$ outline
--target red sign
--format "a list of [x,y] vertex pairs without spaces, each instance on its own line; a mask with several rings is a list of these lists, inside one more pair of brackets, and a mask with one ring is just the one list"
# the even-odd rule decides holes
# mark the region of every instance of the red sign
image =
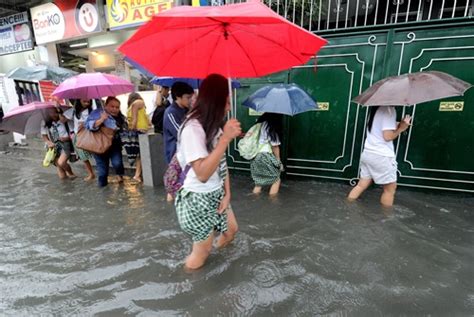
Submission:
[[43,101],[47,102],[50,101],[56,101],[64,106],[65,102],[65,101],[54,96],[52,94],[57,87],[58,85],[55,84],[51,81],[39,81],[39,86],[41,93],[43,97]]

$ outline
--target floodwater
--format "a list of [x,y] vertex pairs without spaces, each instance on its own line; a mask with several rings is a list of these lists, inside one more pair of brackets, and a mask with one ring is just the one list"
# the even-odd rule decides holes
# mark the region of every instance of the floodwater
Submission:
[[102,190],[79,179],[59,182],[51,170],[40,167],[40,162],[22,161],[3,155],[0,159],[0,315],[27,316],[45,315],[150,316],[380,316],[384,315],[399,316],[472,316],[474,312],[474,196],[466,194],[423,193],[400,189],[393,211],[381,209],[378,205],[379,189],[373,189],[360,202],[348,203],[343,199],[350,189],[348,185],[318,182],[286,181],[277,199],[249,195],[251,188],[250,179],[245,176],[233,177],[233,204],[241,230],[232,246],[220,252],[213,252],[204,268],[193,273],[183,271],[183,260],[190,250],[191,240],[179,229],[173,207],[165,202],[163,190],[129,184],[112,184]]

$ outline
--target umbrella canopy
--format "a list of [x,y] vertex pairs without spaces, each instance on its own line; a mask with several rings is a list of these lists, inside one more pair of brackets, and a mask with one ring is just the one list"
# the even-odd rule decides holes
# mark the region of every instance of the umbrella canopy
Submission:
[[120,52],[152,73],[161,76],[204,78],[211,73],[218,73],[227,77],[237,78],[248,77],[259,77],[306,63],[327,41],[299,27],[280,16],[259,1],[213,7],[211,6],[201,7],[179,6],[155,15],[152,20],[143,26],[129,39],[118,48]]
[[78,73],[74,71],[65,68],[53,66],[43,65],[36,65],[38,66],[22,67],[18,67],[10,71],[6,76],[13,79],[30,81],[37,80],[50,80],[59,83],[70,77],[77,75]]
[[317,104],[305,91],[295,84],[275,84],[262,87],[247,98],[242,104],[259,112],[264,112],[279,113],[289,115],[295,115],[300,113],[317,109]]
[[[40,132],[41,128],[41,121],[45,119],[45,110],[55,108],[57,104],[50,102],[33,102],[26,105],[17,107],[6,113],[0,125],[0,130],[4,130],[9,131],[20,133],[24,135],[31,134],[36,134]],[[61,106],[62,109],[66,109],[69,107]]]
[[437,71],[426,71],[395,76],[386,78],[375,83],[360,95],[353,99],[354,102],[367,106],[404,106],[417,104],[443,98],[463,95],[466,90],[473,86],[472,85],[446,73]]
[[63,99],[92,99],[110,96],[114,96],[134,91],[134,85],[128,81],[117,76],[100,73],[84,73],[70,78],[66,80],[57,87],[53,93],[53,95]]
[[[155,75],[151,81],[151,83],[162,86],[171,87],[174,83],[178,81],[187,83],[188,84],[194,89],[199,89],[199,87],[202,81],[201,79],[187,78],[165,77],[156,77]],[[232,80],[231,84],[233,89],[234,88],[240,88],[240,82],[236,81],[237,80]]]

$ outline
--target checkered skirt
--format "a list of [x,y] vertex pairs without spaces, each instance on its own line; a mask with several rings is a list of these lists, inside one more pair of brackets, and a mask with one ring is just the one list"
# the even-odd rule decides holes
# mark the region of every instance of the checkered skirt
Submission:
[[280,179],[280,172],[281,163],[276,157],[273,153],[264,152],[258,154],[251,162],[250,166],[251,170],[251,176],[256,186],[263,186],[272,185]]
[[227,213],[218,214],[217,210],[224,195],[224,190],[223,188],[210,192],[206,192],[202,193],[189,191],[183,188],[178,191],[175,201],[175,205],[179,224],[183,231],[191,235],[194,242],[198,242],[206,240],[211,234],[215,230],[219,232],[223,232],[227,231]]

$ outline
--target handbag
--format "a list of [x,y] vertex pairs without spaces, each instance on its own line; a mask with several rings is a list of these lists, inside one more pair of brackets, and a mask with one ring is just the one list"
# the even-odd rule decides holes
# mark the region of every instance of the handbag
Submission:
[[91,131],[82,126],[77,134],[76,142],[76,146],[80,149],[85,150],[92,153],[99,154],[103,154],[111,147],[115,131],[116,130],[103,126],[102,125],[98,131]]
[[47,167],[51,165],[50,164],[54,162],[56,155],[56,151],[54,147],[53,148],[49,148],[46,153],[45,157],[43,161],[43,167]]

